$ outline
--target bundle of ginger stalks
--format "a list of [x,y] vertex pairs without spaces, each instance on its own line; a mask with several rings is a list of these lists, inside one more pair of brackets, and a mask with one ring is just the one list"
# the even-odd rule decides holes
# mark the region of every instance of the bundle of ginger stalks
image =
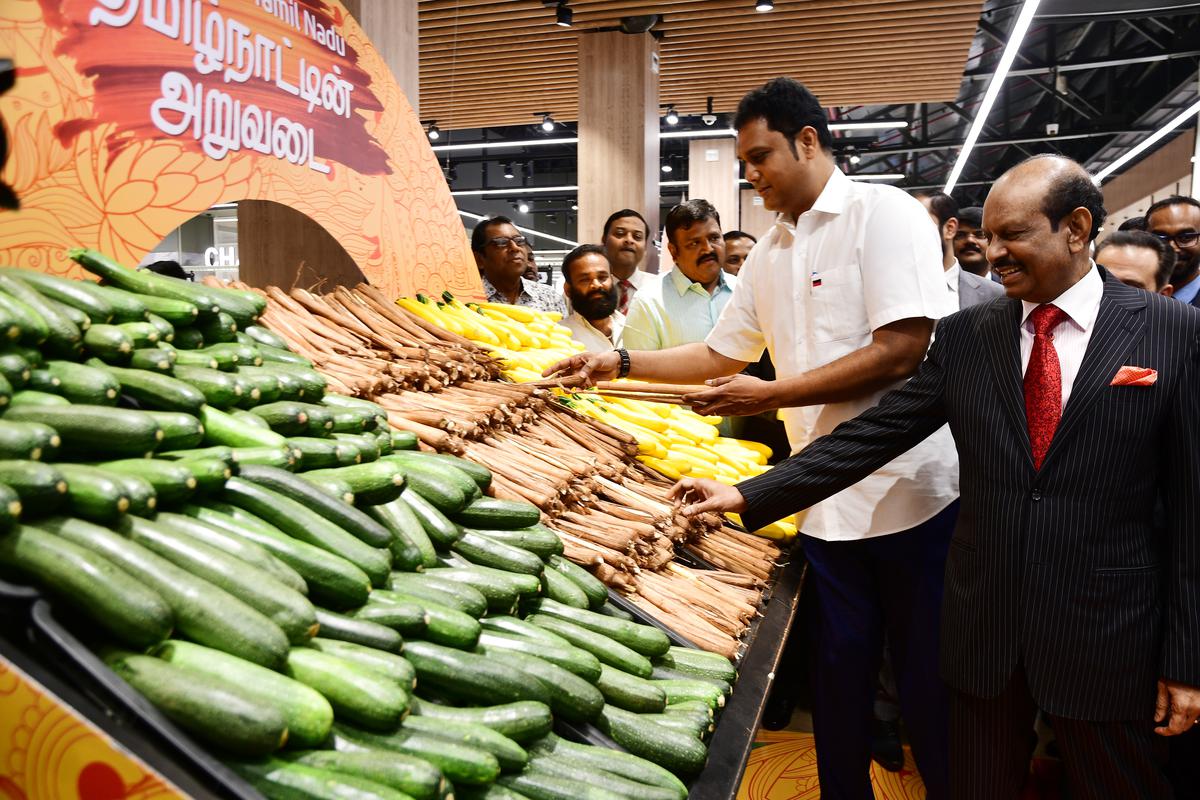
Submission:
[[[565,557],[584,567],[666,625],[706,649],[732,657],[762,601],[764,590],[781,553],[773,542],[734,530],[715,514],[690,519],[681,516],[667,495],[672,482],[636,459],[639,444],[632,435],[558,403],[548,388],[499,381],[500,363],[483,348],[389,301],[372,286],[360,285],[351,290],[341,286],[324,295],[301,289],[265,288],[269,308],[261,320],[329,379],[332,391],[374,400],[386,409],[391,426],[416,433],[425,449],[454,453],[487,466],[494,475],[489,493],[499,498],[529,501],[543,510],[545,523],[561,536]],[[675,561],[678,549],[716,569],[690,569]]]

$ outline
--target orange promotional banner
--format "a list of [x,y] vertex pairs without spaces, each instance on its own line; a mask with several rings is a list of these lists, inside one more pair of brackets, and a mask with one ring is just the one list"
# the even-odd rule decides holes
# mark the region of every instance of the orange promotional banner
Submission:
[[454,201],[421,125],[379,53],[338,0],[6,0],[0,7],[0,57],[12,57],[18,70],[14,88],[0,98],[11,151],[2,176],[22,201],[20,211],[0,213],[0,261],[59,274],[75,274],[64,252],[74,246],[93,247],[133,266],[179,225],[216,204],[248,199],[276,201],[302,212],[326,229],[344,248],[370,282],[391,295],[449,290],[468,297],[482,297],[478,274]]

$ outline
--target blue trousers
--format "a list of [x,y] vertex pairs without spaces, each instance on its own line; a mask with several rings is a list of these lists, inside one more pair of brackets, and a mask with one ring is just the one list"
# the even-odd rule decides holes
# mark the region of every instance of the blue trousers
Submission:
[[802,535],[801,539],[816,600],[816,619],[809,625],[813,663],[813,723],[822,800],[873,800],[869,777],[873,708],[884,640],[886,635],[907,733],[929,800],[946,800],[949,796],[948,759],[949,699],[938,670],[939,628],[945,561],[958,510],[957,500],[929,520],[907,531],[862,540],[829,542]]

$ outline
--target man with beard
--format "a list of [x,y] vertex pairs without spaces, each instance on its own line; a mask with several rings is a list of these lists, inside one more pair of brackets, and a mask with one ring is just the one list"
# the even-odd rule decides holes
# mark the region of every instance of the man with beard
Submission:
[[498,216],[479,221],[472,233],[471,244],[474,257],[481,272],[481,280],[486,298],[489,302],[503,303],[524,306],[545,312],[556,312],[566,316],[565,302],[561,296],[548,286],[523,278],[527,265],[527,258],[524,247],[527,242],[508,217]]
[[705,200],[694,199],[673,207],[666,217],[666,233],[669,250],[676,268],[664,274],[650,277],[638,292],[628,312],[624,340],[627,347],[640,350],[657,350],[703,341],[712,329],[733,292],[736,279],[723,271],[724,242],[717,210]]
[[1170,196],[1151,205],[1146,214],[1146,230],[1174,249],[1177,259],[1170,283],[1174,287],[1173,298],[1200,308],[1200,201],[1190,197],[1180,196]]
[[626,315],[632,300],[639,288],[653,276],[639,269],[645,255],[650,236],[648,225],[641,214],[631,209],[622,209],[611,214],[603,227],[602,240],[618,290],[618,311]]
[[564,292],[574,312],[562,322],[572,331],[573,338],[586,346],[590,352],[621,347],[625,317],[617,310],[618,292],[604,247],[592,244],[584,244],[575,248],[563,259]]
[[958,210],[958,226],[953,241],[954,256],[963,270],[982,277],[989,277],[989,266],[986,256],[987,239],[982,227],[982,207],[968,207]]

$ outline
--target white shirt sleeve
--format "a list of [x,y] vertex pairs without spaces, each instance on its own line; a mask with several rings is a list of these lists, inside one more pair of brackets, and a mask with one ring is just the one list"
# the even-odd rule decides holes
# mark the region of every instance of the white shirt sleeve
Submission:
[[757,362],[765,349],[766,341],[757,314],[755,301],[754,278],[756,272],[766,267],[767,247],[756,246],[751,252],[738,275],[730,300],[726,304],[712,331],[706,337],[705,342],[712,350],[728,358],[749,363]]
[[936,320],[957,310],[947,292],[941,252],[936,230],[920,202],[900,191],[882,191],[866,220],[861,265],[864,295],[870,328],[874,330],[901,319],[922,317]]

